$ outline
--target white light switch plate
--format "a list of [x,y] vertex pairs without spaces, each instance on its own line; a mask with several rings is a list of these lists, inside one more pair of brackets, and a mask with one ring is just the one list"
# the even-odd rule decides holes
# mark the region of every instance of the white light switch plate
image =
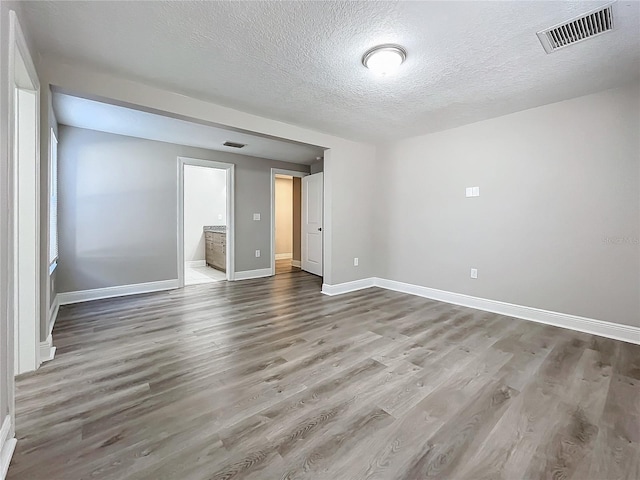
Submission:
[[254,213],[253,215],[253,219],[254,221],[258,221],[262,218],[261,217],[260,213]]
[[466,197],[471,197],[473,194],[473,187],[466,187],[465,192]]
[[473,187],[472,192],[472,196],[477,197],[479,196],[479,187]]
[[261,254],[260,250],[256,250],[255,253],[255,257],[257,258],[261,256]]
[[358,257],[354,257],[354,266],[358,266],[359,264],[359,259]]
[[478,277],[478,270],[474,268],[471,268],[471,273],[470,275],[472,279],[477,279]]

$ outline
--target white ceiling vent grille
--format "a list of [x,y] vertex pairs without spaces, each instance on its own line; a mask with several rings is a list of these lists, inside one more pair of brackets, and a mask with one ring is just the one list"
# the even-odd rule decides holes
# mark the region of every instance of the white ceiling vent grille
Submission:
[[547,53],[551,53],[557,50],[607,32],[612,30],[614,25],[613,8],[615,1],[597,9],[570,20],[536,33],[543,47]]

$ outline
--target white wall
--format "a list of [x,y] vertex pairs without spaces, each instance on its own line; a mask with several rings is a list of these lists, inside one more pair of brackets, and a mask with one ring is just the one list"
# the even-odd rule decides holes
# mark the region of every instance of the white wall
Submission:
[[[381,220],[378,276],[427,287],[612,322],[640,326],[640,85],[631,85],[429,135],[410,138],[386,146],[379,159],[379,194],[377,209]],[[467,186],[480,186],[480,198],[464,198]],[[470,267],[479,269],[477,281],[470,278]]]
[[184,165],[184,254],[185,262],[205,260],[205,240],[203,226],[220,225],[226,225],[226,170],[189,165]]
[[[10,379],[13,373],[13,344],[14,340],[12,327],[14,310],[13,293],[13,258],[13,218],[8,207],[13,201],[13,192],[12,188],[13,170],[11,166],[10,144],[9,140],[12,136],[10,125],[13,93],[8,86],[14,83],[10,77],[9,64],[10,38],[9,34],[10,10],[16,11],[20,20],[21,2],[2,0],[0,4],[0,86],[0,156],[0,203],[3,207],[0,211],[0,278],[0,429],[5,423],[13,397]],[[11,424],[6,439],[0,439],[0,462],[8,460],[10,442],[2,441],[12,439],[15,425]],[[33,59],[35,51],[29,41],[29,32],[23,29]],[[4,474],[3,470],[6,465],[0,463],[0,478]]]
[[293,253],[293,178],[282,178],[276,177],[275,182],[275,236],[276,242],[275,251],[276,255],[289,254]]

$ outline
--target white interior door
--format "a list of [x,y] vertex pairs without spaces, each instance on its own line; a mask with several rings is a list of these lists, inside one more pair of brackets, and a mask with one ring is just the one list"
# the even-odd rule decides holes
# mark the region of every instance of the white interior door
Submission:
[[319,173],[303,177],[302,182],[302,269],[310,273],[317,275],[322,276],[323,272],[323,260],[322,256],[323,248],[323,234],[322,230],[323,222],[323,173]]

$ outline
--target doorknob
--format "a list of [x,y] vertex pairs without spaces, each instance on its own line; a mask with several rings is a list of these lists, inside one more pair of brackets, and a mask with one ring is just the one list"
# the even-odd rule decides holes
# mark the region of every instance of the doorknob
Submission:
[[318,231],[322,231],[322,228],[320,227],[319,226]]

